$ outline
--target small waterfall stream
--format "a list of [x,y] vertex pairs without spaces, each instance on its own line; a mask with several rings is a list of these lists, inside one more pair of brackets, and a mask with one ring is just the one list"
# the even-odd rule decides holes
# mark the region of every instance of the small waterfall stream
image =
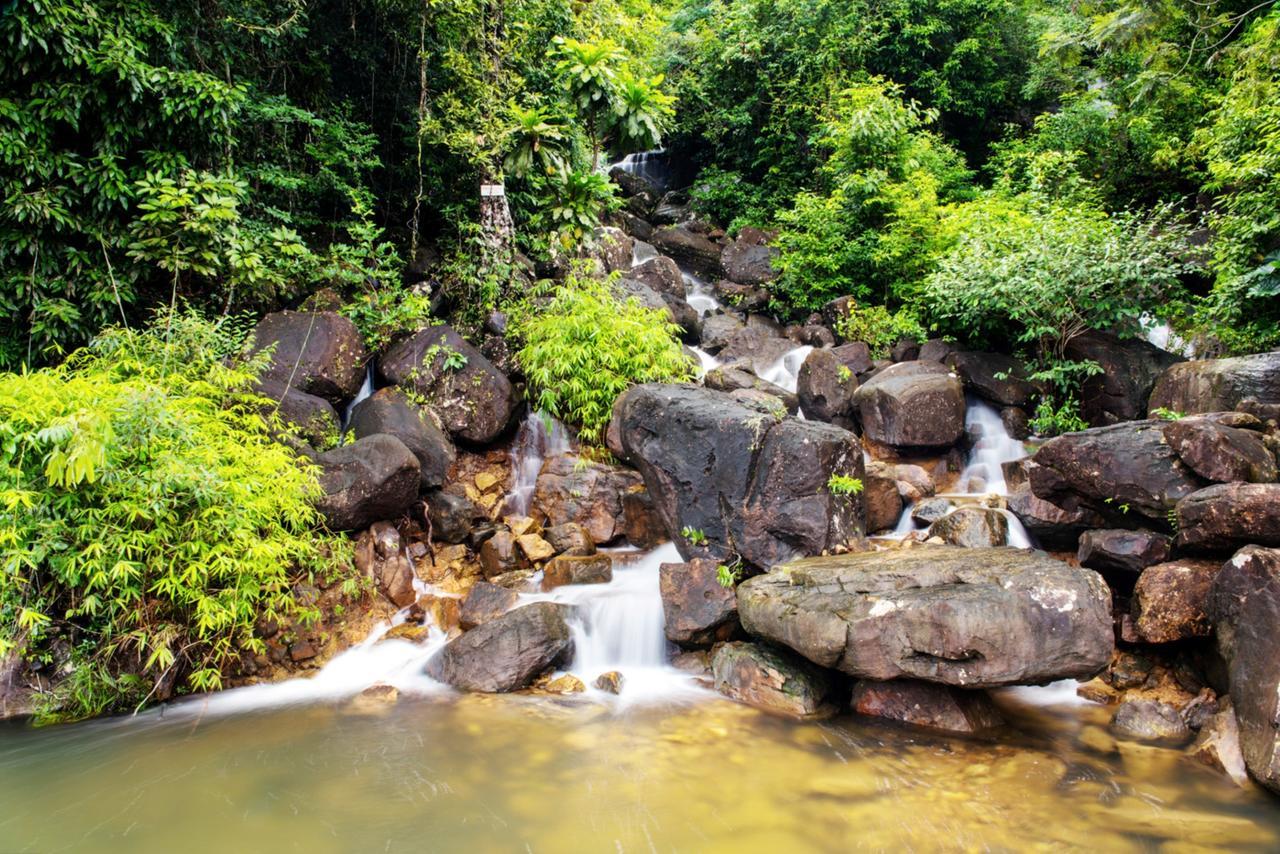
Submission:
[[557,420],[543,413],[531,410],[520,427],[510,449],[510,455],[513,478],[512,488],[504,500],[505,511],[510,515],[525,516],[529,514],[538,476],[545,460],[551,457],[563,454],[570,450],[571,440],[568,428]]
[[374,384],[375,367],[371,360],[366,368],[365,378],[356,395],[343,411],[341,419],[340,433],[345,434],[349,426],[352,415],[356,406],[372,395],[375,389]]
[[760,378],[782,388],[791,393],[796,393],[798,384],[798,376],[800,369],[813,347],[806,345],[801,345],[787,352],[772,366],[760,374]]

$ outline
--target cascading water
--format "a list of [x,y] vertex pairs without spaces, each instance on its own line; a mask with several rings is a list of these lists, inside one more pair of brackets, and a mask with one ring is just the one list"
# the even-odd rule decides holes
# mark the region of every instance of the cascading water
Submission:
[[710,285],[703,279],[687,271],[682,270],[682,275],[686,288],[688,304],[695,309],[701,319],[724,308],[716,297]]
[[660,254],[655,247],[648,243],[638,239],[633,240],[633,250],[631,266],[635,267],[654,259],[658,258]]
[[803,345],[785,353],[773,366],[760,373],[760,378],[794,394],[797,390],[799,370],[814,347]]
[[608,166],[605,172],[611,172],[616,168],[645,180],[659,192],[666,192],[670,179],[670,169],[665,150],[658,149],[629,154]]
[[356,395],[343,412],[340,432],[345,433],[349,424],[353,412],[357,405],[372,395],[374,390],[374,366],[371,361],[367,367],[364,381]]
[[545,459],[568,452],[570,448],[570,435],[568,429],[555,418],[531,410],[519,429],[511,447],[510,456],[513,475],[513,485],[504,502],[505,511],[510,515],[528,516],[538,477]]

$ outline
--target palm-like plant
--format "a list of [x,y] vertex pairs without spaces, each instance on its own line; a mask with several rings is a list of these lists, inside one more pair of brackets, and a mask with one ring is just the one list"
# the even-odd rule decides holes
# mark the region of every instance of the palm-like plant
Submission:
[[612,194],[612,183],[605,177],[595,170],[587,172],[583,171],[561,171],[554,187],[554,200],[551,207],[551,216],[559,231],[575,241],[595,226],[606,203]]
[[593,157],[593,169],[598,167],[599,156],[608,119],[614,112],[617,99],[618,66],[625,58],[625,52],[615,43],[609,40],[593,43],[584,43],[571,38],[556,37],[552,55],[557,57],[555,69],[563,81],[571,100],[583,118],[591,141]]
[[613,133],[619,148],[624,152],[641,151],[657,147],[672,118],[675,98],[662,92],[659,88],[663,80],[663,75],[645,78],[625,72],[619,76],[614,111]]
[[523,109],[513,104],[511,108],[512,123],[506,130],[506,153],[503,163],[504,170],[516,177],[524,177],[535,171],[542,171],[548,174],[564,168],[568,141],[567,122],[565,118],[539,106]]

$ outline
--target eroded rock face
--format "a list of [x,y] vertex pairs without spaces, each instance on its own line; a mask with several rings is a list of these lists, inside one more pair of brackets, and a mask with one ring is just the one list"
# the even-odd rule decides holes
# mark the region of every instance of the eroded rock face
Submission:
[[739,618],[747,632],[795,650],[813,662],[862,678],[880,680],[911,678],[970,688],[1041,683],[1061,678],[1093,676],[1110,662],[1113,644],[1110,592],[1101,577],[1089,570],[1076,569],[1039,553],[1013,549],[966,549],[944,546],[924,546],[907,549],[795,560],[738,585]]
[[1143,570],[1134,589],[1132,604],[1135,626],[1140,637],[1150,643],[1162,643],[1209,636],[1212,629],[1210,614],[1210,590],[1221,565],[1216,561],[1183,559],[1154,565]]
[[1227,551],[1249,544],[1280,547],[1280,484],[1231,483],[1214,485],[1190,494],[1177,504],[1176,516],[1178,529],[1176,544],[1181,548],[1200,552]]
[[1224,359],[1187,361],[1172,365],[1162,373],[1150,397],[1149,410],[1160,408],[1182,413],[1193,414],[1232,410],[1250,397],[1263,405],[1280,403],[1280,351]]
[[1276,460],[1257,431],[1229,426],[1204,418],[1187,418],[1169,424],[1164,431],[1167,442],[1190,469],[1207,481],[1224,483],[1233,482],[1271,483],[1277,480]]
[[403,608],[413,603],[417,597],[413,584],[415,576],[411,562],[402,547],[401,538],[396,528],[388,522],[376,522],[358,537],[354,549],[354,560],[357,571],[362,575],[373,580],[379,591],[396,606]]
[[711,315],[703,320],[701,330],[701,345],[703,349],[712,354],[717,353],[727,346],[735,332],[745,328],[741,320],[729,313]]
[[1166,526],[1168,514],[1178,502],[1204,485],[1164,440],[1165,421],[1129,422],[1062,435],[1047,442],[1033,456],[1034,467],[1029,472],[1031,489],[1036,496],[1069,511],[1085,506],[1115,521],[1119,527],[1137,526],[1146,521]]
[[[638,468],[670,537],[677,542],[685,559],[701,556],[724,560],[734,551],[752,566],[761,567],[857,540],[862,536],[863,511],[860,495],[834,496],[827,485],[833,475],[862,478],[862,451],[855,435],[831,425],[780,418],[748,406],[723,393],[684,385],[646,384],[629,389],[614,405],[614,430],[622,456]],[[683,529],[698,530],[706,539],[706,546],[695,546],[680,534]]]
[[1089,331],[1071,339],[1065,351],[1066,358],[1078,361],[1095,361],[1102,369],[1101,373],[1086,378],[1081,385],[1081,415],[1093,426],[1104,426],[1124,421],[1138,420],[1147,416],[1149,398],[1158,378],[1168,367],[1184,360],[1141,339],[1122,339],[1105,332]]
[[702,234],[696,232],[686,223],[658,229],[652,234],[650,241],[659,251],[705,278],[712,279],[718,277],[721,271],[721,257],[722,247]]
[[477,444],[488,444],[507,430],[516,412],[518,397],[508,378],[447,324],[427,328],[391,348],[379,363],[379,371],[389,383],[408,388],[421,395],[440,417],[444,426],[454,437]]
[[386,434],[374,434],[321,454],[316,458],[321,470],[319,481],[324,494],[317,502],[317,507],[331,530],[344,531],[361,529],[376,521],[397,518],[417,500],[421,479],[418,459],[398,438]]
[[860,681],[854,687],[850,703],[851,710],[857,714],[885,719],[931,729],[960,733],[975,733],[1002,726],[1005,720],[988,695],[984,691],[967,690],[916,680],[900,680],[889,682]]
[[1239,739],[1246,766],[1253,777],[1272,791],[1280,793],[1280,735],[1275,722],[1280,719],[1280,635],[1275,628],[1280,625],[1280,550],[1249,547],[1243,549],[1224,565],[1215,580],[1212,593],[1212,608],[1219,649],[1228,662],[1230,694],[1239,726]]
[[538,602],[515,609],[483,623],[450,642],[426,665],[426,672],[432,678],[465,691],[493,693],[509,692],[526,687],[542,672],[558,661],[570,658],[573,646],[571,632],[562,615],[560,605],[548,602]]
[[624,496],[642,483],[639,474],[624,468],[593,461],[582,464],[575,455],[560,455],[546,461],[536,483],[532,505],[540,522],[548,528],[573,523],[580,525],[597,545],[608,543],[622,536],[626,530]]
[[967,388],[980,397],[1004,407],[1027,407],[1038,393],[1035,386],[1030,382],[1026,368],[1021,361],[1005,354],[980,352],[953,352],[946,357],[945,362],[957,372]]
[[863,479],[863,497],[866,516],[866,529],[868,533],[894,528],[903,510],[903,500],[899,491],[893,467],[884,463],[873,462],[866,465],[866,472]]
[[379,433],[393,435],[404,443],[419,461],[422,488],[427,489],[443,485],[456,456],[452,443],[430,415],[412,403],[398,390],[388,388],[380,390],[358,404],[352,411],[349,429],[358,438]]
[[665,634],[670,641],[683,644],[704,645],[713,641],[717,629],[736,619],[737,609],[736,595],[733,588],[722,586],[717,579],[718,562],[706,559],[696,559],[685,563],[663,563],[659,569],[660,588],[665,618]]
[[897,448],[943,448],[954,444],[963,433],[966,407],[962,382],[945,367],[935,362],[917,361],[895,364],[881,371],[854,392],[853,402],[857,407],[865,434],[874,441]]
[[1221,707],[1201,729],[1194,743],[1188,750],[1189,755],[1196,761],[1208,766],[1228,777],[1239,786],[1248,786],[1248,776],[1240,745],[1238,724],[1229,699],[1223,698]]
[[308,394],[322,398],[338,409],[355,397],[363,381],[368,356],[358,329],[350,320],[332,311],[310,312],[283,311],[266,315],[254,329],[252,350],[257,352],[274,345],[270,364],[264,372],[263,378],[279,381]]
[[747,705],[775,714],[802,717],[814,715],[822,710],[822,704],[831,688],[827,675],[793,654],[757,643],[735,642],[721,645],[717,648],[712,661],[712,671],[716,688],[721,693]]
[[705,387],[719,391],[732,392],[747,389],[765,394],[778,400],[789,414],[794,415],[800,408],[798,395],[787,391],[781,387],[762,379],[749,371],[731,367],[720,367],[707,372],[703,380]]

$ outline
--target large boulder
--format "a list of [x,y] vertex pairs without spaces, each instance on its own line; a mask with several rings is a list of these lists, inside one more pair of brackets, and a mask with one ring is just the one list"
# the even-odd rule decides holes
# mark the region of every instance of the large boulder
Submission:
[[870,533],[893,528],[902,514],[904,503],[899,488],[894,467],[882,462],[866,463],[863,481],[863,496],[866,519],[866,531]]
[[[723,560],[735,553],[751,566],[764,567],[794,557],[821,552],[861,538],[863,517],[860,495],[834,495],[829,487],[833,475],[859,479],[863,473],[862,451],[855,435],[835,426],[784,418],[747,405],[723,393],[686,385],[645,384],[628,390],[615,403],[612,432],[618,437],[617,450],[640,471],[670,537],[677,542],[685,560],[699,555]],[[697,547],[679,533],[686,529],[699,531],[706,545]]]
[[721,246],[691,228],[688,222],[657,229],[649,241],[662,253],[672,258],[681,265],[708,279],[713,279],[719,276],[721,271],[720,259],[722,250]]
[[764,285],[774,280],[777,276],[777,272],[773,265],[773,261],[779,253],[776,248],[766,245],[762,240],[763,235],[755,229],[748,229],[733,242],[723,249],[720,259],[721,266],[728,278],[733,281],[745,285]]
[[945,363],[956,371],[968,389],[980,397],[1005,407],[1027,407],[1036,396],[1037,390],[1028,377],[1027,369],[1022,362],[1010,356],[997,353],[956,351],[946,357]]
[[1024,488],[1009,494],[1006,506],[1019,520],[1029,535],[1041,546],[1051,549],[1072,550],[1077,548],[1080,537],[1088,530],[1104,526],[1107,522],[1104,518],[1086,506],[1079,506],[1069,510],[1035,496],[1029,489]]
[[432,414],[415,405],[396,389],[386,388],[378,391],[355,406],[351,415],[349,429],[358,439],[377,434],[388,434],[400,439],[419,461],[422,488],[427,489],[443,485],[456,456],[453,444],[437,424]]
[[1275,630],[1280,623],[1280,550],[1248,548],[1238,553],[1222,567],[1214,583],[1212,607],[1219,647],[1229,665],[1229,688],[1239,728],[1239,739],[1246,766],[1253,777],[1272,791],[1280,793],[1280,731],[1275,723],[1280,719],[1280,634]]
[[316,461],[321,469],[319,480],[324,495],[317,501],[317,507],[330,529],[347,531],[365,528],[375,521],[396,518],[403,514],[417,498],[421,482],[419,461],[400,439],[386,434],[373,434],[319,455]]
[[660,591],[664,612],[666,637],[675,643],[708,645],[715,637],[717,630],[733,621],[737,613],[736,595],[732,586],[726,587],[718,582],[718,562],[706,559],[697,559],[684,563],[664,563],[659,566]]
[[1149,410],[1163,409],[1186,414],[1195,414],[1231,410],[1250,399],[1262,404],[1280,404],[1280,350],[1271,352],[1231,358],[1182,362],[1171,366],[1163,372],[1156,384],[1149,401]]
[[1210,590],[1222,565],[1217,561],[1185,559],[1152,565],[1143,570],[1135,586],[1131,602],[1135,628],[1139,637],[1149,643],[1163,643],[1209,636],[1212,628],[1210,613]]
[[532,503],[535,518],[547,528],[574,522],[581,526],[595,544],[610,543],[626,532],[625,494],[642,484],[642,478],[635,472],[622,467],[583,459],[571,453],[548,458],[537,478]]
[[379,363],[379,371],[387,382],[410,389],[425,400],[440,417],[444,426],[454,437],[476,444],[489,443],[506,431],[516,413],[518,397],[508,378],[481,353],[448,325],[437,325],[423,330],[392,347]]
[[1004,725],[1003,716],[985,691],[968,690],[916,680],[899,680],[890,682],[860,681],[854,686],[849,706],[854,713],[942,731],[970,734],[995,728]]
[[1146,568],[1166,561],[1172,553],[1172,538],[1164,534],[1143,530],[1105,529],[1086,531],[1079,539],[1077,558],[1082,566],[1100,571],[1105,574],[1109,572],[1136,576]]
[[615,294],[621,299],[633,298],[646,308],[664,312],[668,320],[680,328],[682,341],[698,341],[700,330],[699,320],[696,310],[681,297],[659,292],[647,284],[633,278],[623,277],[614,283]]
[[1083,505],[1112,519],[1121,527],[1136,527],[1152,522],[1163,526],[1176,504],[1204,484],[1182,461],[1165,440],[1164,430],[1168,422],[1152,420],[1117,424],[1059,436],[1042,445],[1032,458],[1035,465],[1029,472],[1032,493],[1069,511]]
[[728,345],[734,333],[745,328],[743,322],[733,314],[726,313],[708,315],[702,322],[700,340],[702,348],[710,353],[717,353]]
[[813,716],[823,710],[823,701],[832,689],[829,677],[811,664],[788,652],[753,643],[735,642],[719,645],[712,659],[712,672],[716,688],[721,693],[743,703],[769,713],[799,717]]
[[795,560],[738,586],[739,617],[747,632],[795,650],[813,662],[862,678],[880,680],[912,678],[969,688],[1041,683],[1064,678],[1093,676],[1108,664],[1114,647],[1110,592],[1101,577],[1090,570],[1076,569],[1040,553],[1008,548],[967,549],[945,546],[920,546],[912,548]]
[[1176,543],[1179,548],[1200,552],[1227,551],[1249,544],[1280,547],[1280,484],[1231,483],[1214,485],[1190,494],[1178,503],[1176,508],[1177,532]]
[[324,448],[336,443],[340,425],[338,413],[326,399],[302,391],[281,379],[265,378],[259,381],[256,393],[270,401],[263,408],[264,416],[274,412],[287,425],[292,426],[300,437],[316,448]]
[[955,443],[963,433],[966,409],[963,386],[960,380],[945,367],[935,362],[916,361],[895,364],[878,373],[854,392],[853,401],[858,410],[864,433],[874,441],[897,448],[945,448]]
[[264,378],[279,381],[308,394],[321,397],[338,409],[357,395],[364,378],[368,356],[358,329],[349,319],[332,311],[310,312],[283,311],[266,315],[254,329],[252,349],[256,352],[273,347],[270,362],[263,374]]
[[539,602],[517,608],[481,624],[448,643],[427,665],[426,672],[432,678],[465,691],[493,693],[514,691],[529,686],[534,678],[557,662],[569,658],[573,647],[571,632],[562,615],[560,606],[550,602]]
[[1071,339],[1065,350],[1066,358],[1076,361],[1093,361],[1101,367],[1101,372],[1086,378],[1082,384],[1080,396],[1081,414],[1091,426],[1101,426],[1144,418],[1148,410],[1148,401],[1157,380],[1164,371],[1183,359],[1140,339],[1121,339],[1106,332],[1088,331]]
[[799,371],[797,381],[797,393],[800,407],[807,418],[847,426],[854,413],[853,396],[859,384],[855,375],[830,349],[814,349],[805,359]]
[[1205,418],[1187,418],[1169,424],[1164,431],[1166,441],[1176,451],[1183,463],[1205,480],[1223,483],[1238,481],[1258,483],[1269,483],[1277,480],[1276,459],[1266,446],[1259,432],[1225,425]]
[[672,259],[661,254],[631,268],[627,273],[627,277],[643,283],[658,293],[677,297],[682,300],[687,298],[686,286],[678,264]]

